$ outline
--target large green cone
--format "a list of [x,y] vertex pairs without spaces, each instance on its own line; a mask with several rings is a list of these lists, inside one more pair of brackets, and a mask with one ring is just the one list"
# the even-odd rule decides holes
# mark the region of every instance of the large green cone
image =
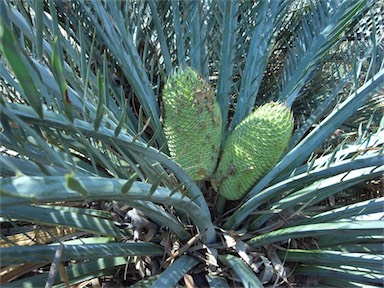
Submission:
[[168,138],[169,149],[172,157],[189,175],[194,180],[202,180],[212,175],[217,163],[219,153],[222,134],[222,124],[221,111],[214,94],[214,90],[196,72],[190,68],[186,68],[176,72],[170,76],[165,85],[163,92],[163,96],[165,115],[164,125],[166,134]]
[[278,161],[286,147],[290,139],[293,127],[293,117],[291,112],[283,103],[271,102],[258,108],[238,125],[233,131],[227,140],[212,183],[215,189],[226,198],[232,200],[236,200],[242,197],[268,172],[269,172]]

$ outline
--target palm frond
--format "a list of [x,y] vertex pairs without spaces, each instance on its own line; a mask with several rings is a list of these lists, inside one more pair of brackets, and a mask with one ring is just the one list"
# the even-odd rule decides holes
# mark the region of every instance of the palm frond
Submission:
[[[86,243],[87,241],[81,245],[76,245],[76,243],[66,243],[62,256],[62,261],[68,261],[71,259],[82,259],[99,258],[104,255],[109,255],[113,257],[123,256],[146,255],[152,255],[154,254],[161,255],[163,252],[162,248],[152,243],[144,243],[140,242],[134,243],[104,243],[100,244],[92,243]],[[58,245],[35,245],[37,246],[23,247],[15,247],[3,248],[4,254],[7,256],[2,257],[2,262],[5,265],[13,265],[28,262],[43,262],[52,260]]]
[[252,32],[252,36],[250,43],[249,50],[247,54],[238,97],[234,116],[231,123],[230,128],[232,129],[244,119],[252,110],[255,104],[256,98],[271,51],[270,50],[271,43],[273,43],[276,36],[276,31],[278,30],[281,23],[281,19],[287,10],[288,2],[280,1],[274,1],[270,2],[260,2],[256,12],[258,16],[255,20],[255,27]]

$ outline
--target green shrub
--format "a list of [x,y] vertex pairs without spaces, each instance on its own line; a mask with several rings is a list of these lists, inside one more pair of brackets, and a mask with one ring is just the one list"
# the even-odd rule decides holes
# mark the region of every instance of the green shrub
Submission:
[[[382,181],[384,156],[383,85],[384,81],[382,4],[375,1],[152,1],[39,1],[0,1],[1,177],[1,243],[2,287],[56,287],[74,285],[100,285],[112,282],[119,286],[146,287],[192,286],[197,287],[327,286],[340,287],[381,287],[383,279],[383,212]],[[230,186],[223,195],[237,195],[238,201],[227,201],[214,191],[212,170],[217,168],[216,177],[222,171],[215,158],[225,162],[226,147],[254,109],[271,102],[282,102],[293,114],[294,122],[288,145],[286,135],[270,165],[239,192]],[[202,164],[197,175],[172,151],[176,145],[184,145],[208,134],[170,136],[167,132],[167,112],[167,81],[175,70],[189,66],[199,75],[198,82],[210,92],[202,100],[202,110],[192,105],[190,113],[196,116],[206,108],[215,115],[206,119],[213,143],[191,146],[187,154]],[[264,135],[255,127],[241,136],[244,140],[264,138],[275,143],[275,138]],[[182,80],[179,87],[189,87],[193,80]],[[197,125],[187,125],[198,132],[201,126]],[[256,142],[248,141],[246,145],[253,149]],[[187,90],[194,95],[202,92]],[[247,161],[258,161],[250,156]]]

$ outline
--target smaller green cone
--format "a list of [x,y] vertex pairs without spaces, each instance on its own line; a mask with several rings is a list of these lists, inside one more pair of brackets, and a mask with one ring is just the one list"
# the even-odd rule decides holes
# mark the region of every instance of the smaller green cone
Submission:
[[268,172],[269,172],[278,161],[286,147],[290,139],[292,132],[294,123],[292,113],[283,103],[271,102],[259,107],[236,127],[228,138],[212,182],[213,188],[229,200],[236,200],[241,198]]
[[190,68],[186,68],[178,70],[168,78],[163,91],[163,96],[165,117],[164,126],[170,152],[172,157],[188,174],[194,181],[206,179],[211,176],[217,164],[219,153],[222,134],[222,124],[221,111],[214,94],[214,91],[206,81],[200,77],[195,71]]

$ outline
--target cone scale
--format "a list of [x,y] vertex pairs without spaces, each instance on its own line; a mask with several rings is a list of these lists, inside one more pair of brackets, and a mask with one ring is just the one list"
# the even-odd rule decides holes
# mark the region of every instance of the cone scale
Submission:
[[228,138],[212,182],[213,188],[229,200],[236,200],[241,198],[268,172],[269,172],[278,161],[286,147],[290,139],[293,128],[293,117],[291,112],[284,104],[276,102],[270,102],[258,108],[251,114],[247,117],[236,127]]
[[164,126],[165,133],[168,139],[168,146],[172,157],[189,175],[194,181],[206,179],[211,176],[217,164],[219,153],[222,134],[222,124],[221,111],[214,94],[214,91],[207,82],[198,75],[195,71],[190,68],[185,68],[177,71],[168,78],[163,91],[164,111],[165,113]]

